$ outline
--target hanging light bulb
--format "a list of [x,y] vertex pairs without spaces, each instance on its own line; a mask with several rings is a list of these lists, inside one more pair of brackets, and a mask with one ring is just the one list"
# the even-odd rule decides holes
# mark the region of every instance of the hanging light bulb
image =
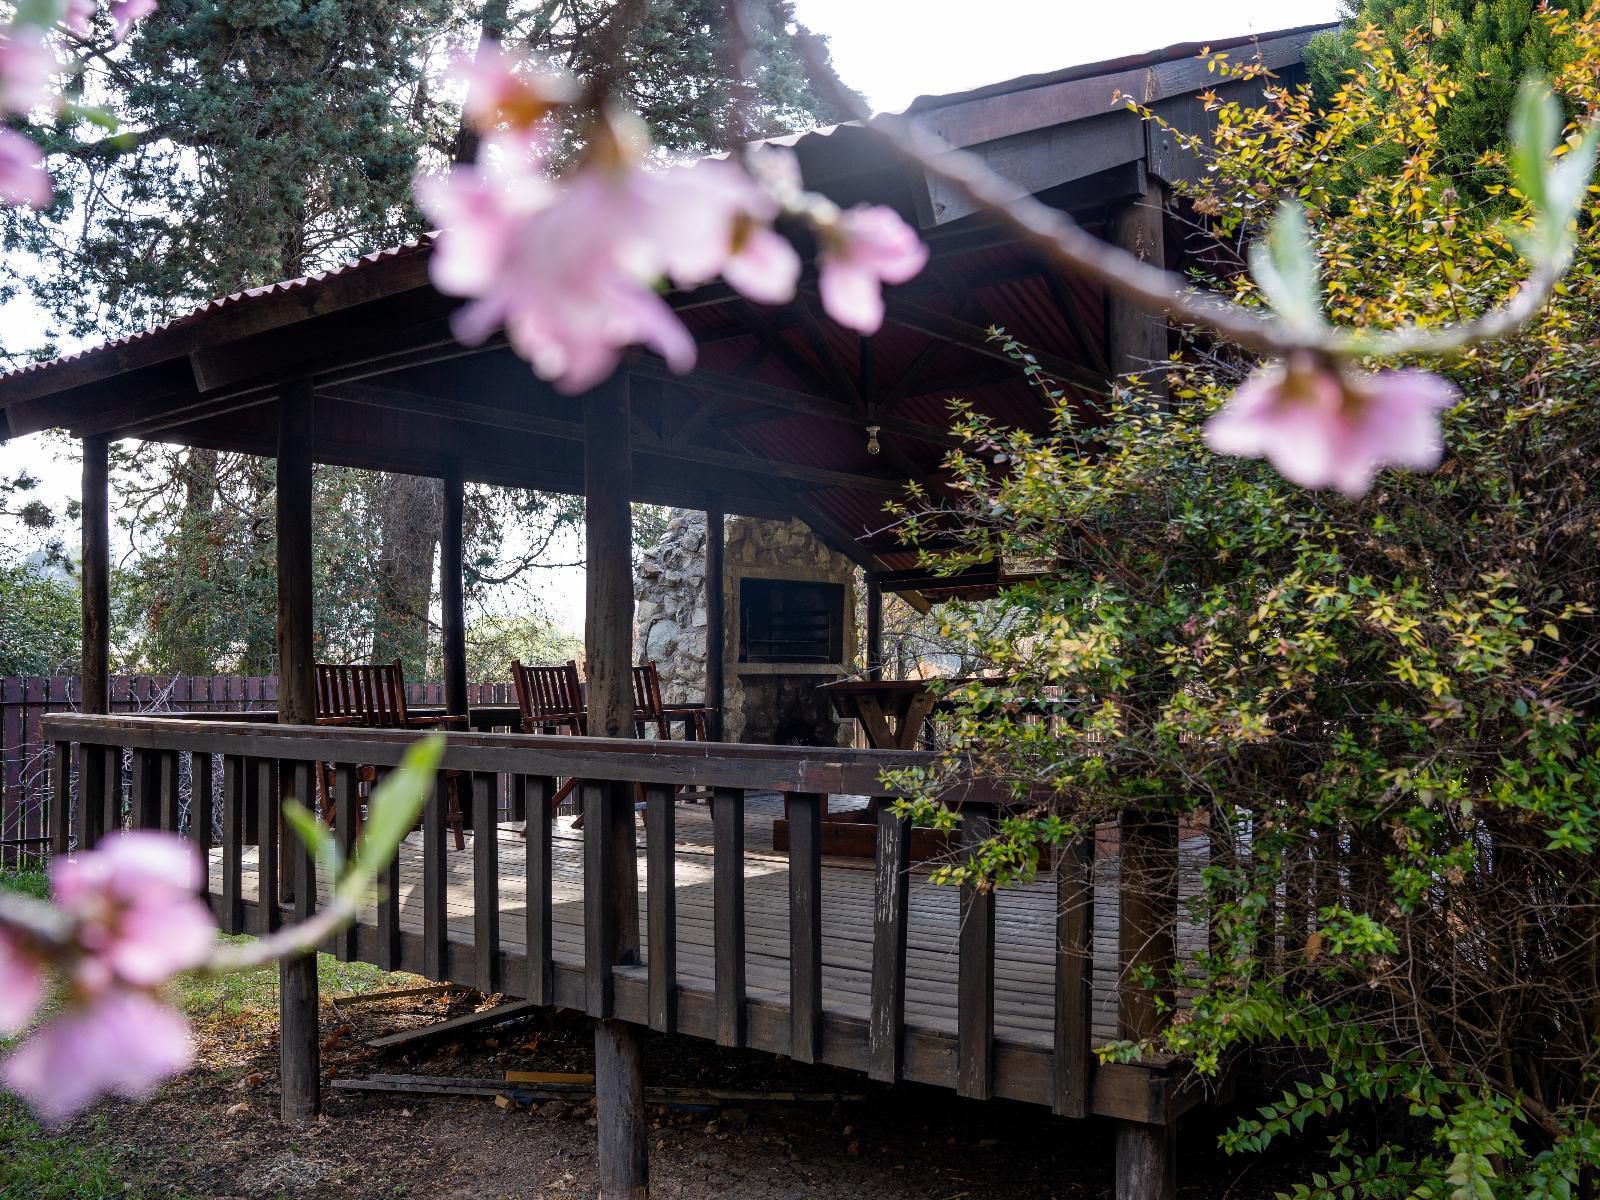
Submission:
[[877,425],[868,425],[866,431],[868,436],[867,447],[867,452],[872,455],[876,455],[880,453],[881,448],[878,436],[881,426]]

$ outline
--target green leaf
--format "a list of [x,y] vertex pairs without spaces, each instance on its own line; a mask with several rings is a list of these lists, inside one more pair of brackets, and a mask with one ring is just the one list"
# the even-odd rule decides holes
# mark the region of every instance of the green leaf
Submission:
[[1530,75],[1523,80],[1517,96],[1510,124],[1510,164],[1513,182],[1537,211],[1547,208],[1546,167],[1549,156],[1555,147],[1561,125],[1561,109],[1547,82],[1537,75]]
[[289,798],[283,802],[283,817],[316,860],[330,881],[338,878],[342,864],[340,850],[330,828],[297,799]]
[[1296,202],[1286,201],[1280,205],[1264,240],[1251,244],[1249,256],[1252,275],[1275,313],[1290,325],[1302,330],[1315,330],[1324,324],[1319,265],[1314,251],[1304,210]]
[[433,789],[435,776],[445,748],[445,735],[436,733],[419,740],[408,749],[400,764],[373,793],[368,808],[368,815],[352,859],[350,880],[364,888],[394,856],[400,843],[416,824],[422,809]]

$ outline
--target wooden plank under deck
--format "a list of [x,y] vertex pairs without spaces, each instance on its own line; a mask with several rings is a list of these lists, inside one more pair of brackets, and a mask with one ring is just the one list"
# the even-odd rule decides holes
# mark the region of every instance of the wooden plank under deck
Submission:
[[[995,1034],[999,1050],[1049,1056],[1053,1046],[1056,892],[1053,876],[998,893],[995,950]],[[746,969],[751,1002],[787,1013],[789,986],[789,901],[787,857],[772,850],[772,819],[783,811],[776,794],[750,795],[747,800],[745,838]],[[828,857],[822,864],[822,978],[824,1013],[866,1023],[869,1013],[874,897],[871,861]],[[908,1033],[956,1037],[958,889],[930,884],[926,866],[912,869],[905,1013]],[[708,805],[677,804],[675,840],[677,971],[682,992],[713,995],[712,832]],[[561,815],[553,842],[553,931],[557,968],[581,980],[584,956],[583,833]],[[1117,919],[1115,858],[1101,858],[1096,869],[1093,1025],[1096,1045],[1117,1037],[1116,959]],[[524,957],[526,904],[525,845],[519,825],[499,825],[500,949],[509,961],[520,963]],[[467,848],[447,854],[449,934],[452,947],[472,945],[474,846],[469,832]],[[423,930],[420,834],[413,834],[400,850],[400,919],[403,933],[419,938]],[[244,850],[242,893],[255,926],[256,848]],[[642,818],[638,860],[641,917],[647,909],[647,866]],[[505,972],[507,994],[521,994],[525,967]],[[221,850],[211,854],[212,893],[221,892]],[[375,938],[376,912],[362,917],[363,945]],[[1184,893],[1193,887],[1197,871],[1184,870]],[[649,957],[648,922],[641,919],[645,960]],[[621,975],[643,979],[643,967],[622,969]],[[1180,942],[1189,942],[1195,931],[1180,931]],[[452,972],[467,984],[474,979],[458,970]]]

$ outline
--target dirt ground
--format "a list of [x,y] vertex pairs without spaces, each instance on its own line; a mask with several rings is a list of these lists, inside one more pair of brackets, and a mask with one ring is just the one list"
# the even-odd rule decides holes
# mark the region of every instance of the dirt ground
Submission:
[[[277,1121],[276,1049],[270,1023],[256,1014],[200,1022],[201,1065],[145,1106],[106,1105],[76,1133],[115,1153],[129,1192],[210,1200],[278,1197],[357,1200],[414,1196],[431,1200],[593,1197],[597,1190],[594,1120],[588,1101],[502,1108],[491,1098],[372,1094],[324,1087],[326,1115],[312,1127],[291,1131]],[[659,1197],[716,1197],[720,1200],[797,1200],[801,1198],[959,1200],[1110,1197],[1112,1170],[1110,1125],[1058,1121],[1041,1109],[1003,1102],[975,1103],[915,1085],[882,1088],[853,1073],[720,1049],[698,1039],[651,1037],[646,1048],[646,1076],[652,1086],[707,1086],[856,1094],[857,1101],[788,1104],[759,1102],[700,1112],[652,1108],[651,1151],[652,1192]],[[583,1071],[590,1065],[589,1030],[583,1019],[535,1016],[404,1052],[368,1050],[364,1040],[471,1008],[471,998],[412,997],[323,1009],[324,1069],[334,1079],[403,1072],[434,1076],[501,1078],[506,1070]],[[1274,1165],[1224,1159],[1214,1151],[1215,1124],[1194,1121],[1182,1141],[1181,1195],[1212,1200],[1265,1197],[1274,1193]]]

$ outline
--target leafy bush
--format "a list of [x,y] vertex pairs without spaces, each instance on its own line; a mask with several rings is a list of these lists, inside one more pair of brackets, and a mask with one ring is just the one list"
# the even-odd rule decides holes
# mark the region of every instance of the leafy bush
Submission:
[[[1026,805],[991,842],[944,877],[1026,878],[1040,849],[1135,808],[1167,815],[1210,839],[1202,890],[1183,918],[1209,924],[1209,948],[1147,984],[1168,1016],[1155,1044],[1215,1076],[1247,1050],[1287,1072],[1283,1096],[1234,1126],[1224,1144],[1252,1152],[1327,1121],[1334,1168],[1304,1180],[1296,1197],[1563,1197],[1600,1162],[1600,688],[1600,503],[1594,467],[1600,447],[1600,244],[1589,209],[1574,270],[1535,328],[1442,365],[1464,392],[1446,421],[1447,459],[1433,475],[1386,474],[1363,501],[1294,489],[1262,464],[1208,454],[1199,427],[1249,368],[1198,337],[1169,374],[1169,400],[1135,392],[1086,414],[1029,371],[1055,405],[1052,435],[1032,438],[958,409],[965,445],[949,459],[961,499],[946,511],[902,510],[910,539],[966,528],[964,548],[923,557],[951,569],[1001,557],[1047,563],[1043,577],[1008,589],[1003,639],[952,609],[945,630],[1003,668],[1004,682],[962,687],[952,747],[937,770],[907,776],[929,798],[944,772],[966,768],[1002,781]],[[1215,288],[1251,295],[1233,248],[1255,236],[1285,195],[1305,203],[1317,234],[1329,316],[1358,327],[1447,321],[1505,300],[1520,272],[1509,233],[1527,214],[1493,149],[1478,161],[1483,198],[1469,202],[1444,165],[1440,136],[1460,84],[1438,60],[1393,51],[1371,28],[1355,38],[1361,62],[1325,111],[1305,92],[1272,87],[1259,109],[1208,100],[1216,126],[1202,149],[1214,169],[1186,199],[1218,235],[1205,256]],[[1537,17],[1574,55],[1555,82],[1575,111],[1592,114],[1600,97],[1600,8],[1580,22],[1550,10]],[[1043,723],[1018,713],[1017,698],[1054,695],[1057,716]],[[926,798],[912,806],[928,821],[955,820]],[[1120,1043],[1101,1053],[1130,1059],[1153,1047]],[[1382,1119],[1343,1121],[1354,1105]]]

